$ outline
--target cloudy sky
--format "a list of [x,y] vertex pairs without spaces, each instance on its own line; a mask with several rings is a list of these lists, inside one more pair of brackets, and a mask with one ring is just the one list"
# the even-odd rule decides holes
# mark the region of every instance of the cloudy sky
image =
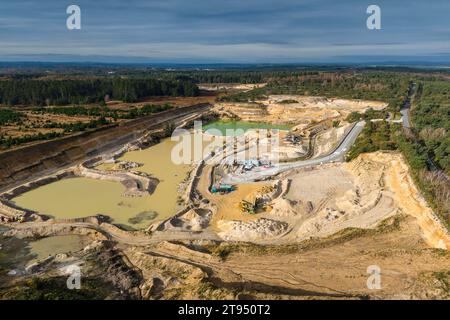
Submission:
[[[36,0],[2,1],[0,3],[0,60],[89,61],[120,62],[163,62],[210,63],[216,62],[259,63],[346,62],[385,60],[450,61],[450,0],[404,0],[154,0]],[[73,3],[81,7],[82,29],[69,31],[66,27],[66,8]],[[366,26],[367,8],[371,4],[380,5],[382,12],[382,30],[368,30]]]

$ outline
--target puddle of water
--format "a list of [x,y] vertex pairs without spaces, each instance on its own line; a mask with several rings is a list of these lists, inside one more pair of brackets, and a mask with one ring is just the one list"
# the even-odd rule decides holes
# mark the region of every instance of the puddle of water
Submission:
[[14,272],[14,270],[20,274],[27,265],[44,259],[51,255],[55,255],[61,253],[67,253],[81,251],[85,246],[89,244],[90,240],[85,237],[77,235],[53,236],[36,240],[30,240],[13,237],[2,237],[0,234],[0,243],[1,247],[0,254],[0,278],[6,275],[10,271]]
[[233,121],[228,121],[218,120],[220,121],[215,121],[205,125],[203,127],[204,130],[213,129],[219,130],[223,135],[227,135],[227,130],[242,130],[245,132],[251,129],[270,129],[289,130],[291,126],[283,125],[277,125],[265,123],[257,122]]
[[85,240],[82,236],[74,235],[66,235],[64,236],[57,236],[49,237],[29,242],[27,247],[30,251],[31,256],[33,257],[30,263],[42,260],[50,256],[62,253],[66,253],[75,252],[82,250],[87,244]]

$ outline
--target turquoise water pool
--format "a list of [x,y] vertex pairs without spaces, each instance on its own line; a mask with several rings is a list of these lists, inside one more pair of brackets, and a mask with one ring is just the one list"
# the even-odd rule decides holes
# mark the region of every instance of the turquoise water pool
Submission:
[[228,135],[238,135],[243,133],[251,129],[270,129],[289,130],[291,126],[285,125],[277,125],[259,122],[234,121],[228,121],[218,120],[220,121],[215,121],[207,124],[203,126],[203,130],[206,131],[210,130],[209,132],[211,133],[211,129],[219,130],[223,136]]

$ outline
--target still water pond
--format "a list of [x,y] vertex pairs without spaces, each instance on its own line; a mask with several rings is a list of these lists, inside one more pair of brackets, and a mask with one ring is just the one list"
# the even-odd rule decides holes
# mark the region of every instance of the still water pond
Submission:
[[233,121],[228,121],[221,120],[217,121],[211,122],[203,126],[203,130],[211,132],[212,129],[217,130],[223,135],[235,135],[240,133],[245,132],[251,129],[270,129],[289,130],[291,126],[283,125],[277,125],[265,123],[257,122]]
[[[152,175],[161,181],[152,195],[132,198],[121,196],[125,190],[124,186],[116,182],[97,180],[82,177],[66,179],[49,184],[23,194],[13,199],[18,206],[29,209],[58,218],[79,218],[101,214],[109,216],[114,224],[120,225],[125,228],[138,229],[144,228],[156,221],[165,219],[176,213],[180,208],[177,202],[179,195],[178,186],[186,177],[191,167],[191,164],[175,164],[171,157],[173,149],[178,142],[167,138],[160,143],[144,150],[128,152],[118,160],[142,163],[144,166],[135,169]],[[227,129],[241,129],[246,130],[258,128],[263,129],[289,129],[289,127],[262,123],[235,121],[216,121],[204,126],[205,130],[214,128],[219,130],[225,135]],[[203,141],[203,146],[210,145],[209,141]],[[111,166],[103,165],[99,169],[106,169]]]
[[178,186],[185,178],[190,169],[189,165],[176,165],[171,160],[171,150],[177,142],[165,139],[160,143],[145,150],[128,152],[120,160],[132,161],[145,164],[141,167],[135,169],[151,174],[161,181],[152,195],[132,198],[121,196],[125,189],[120,183],[90,179],[81,177],[66,179],[49,184],[23,194],[13,199],[17,205],[46,214],[59,218],[76,218],[102,214],[107,215],[112,218],[113,223],[136,229],[144,228],[155,221],[164,219],[176,213],[178,208],[177,201],[178,194],[177,190]]

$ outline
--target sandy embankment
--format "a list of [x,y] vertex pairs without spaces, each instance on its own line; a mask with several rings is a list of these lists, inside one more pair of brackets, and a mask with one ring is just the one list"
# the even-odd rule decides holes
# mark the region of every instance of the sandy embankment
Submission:
[[319,134],[316,138],[314,146],[314,152],[313,157],[317,158],[318,157],[323,156],[332,152],[342,140],[352,127],[352,124],[346,124],[337,128],[331,128]]
[[105,171],[88,168],[82,165],[78,165],[74,170],[75,175],[92,179],[112,181],[122,183],[126,189],[123,195],[129,197],[138,197],[152,194],[155,190],[159,182],[159,180],[145,173],[136,171]]
[[404,212],[414,217],[422,230],[424,239],[430,246],[435,248],[450,249],[450,235],[443,224],[432,210],[418,190],[409,173],[409,169],[401,155],[395,155],[393,159],[386,159],[384,155],[380,155],[385,161],[390,160],[385,180],[387,188],[392,190],[399,206]]

